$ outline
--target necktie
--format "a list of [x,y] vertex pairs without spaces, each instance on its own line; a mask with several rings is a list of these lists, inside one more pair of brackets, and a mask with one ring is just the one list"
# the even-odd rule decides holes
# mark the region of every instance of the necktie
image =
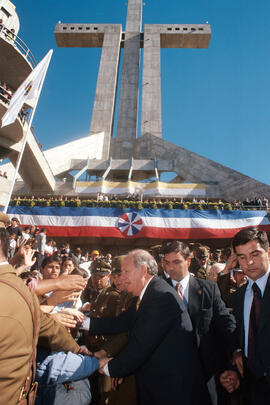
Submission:
[[136,310],[137,312],[140,306],[141,300],[139,296],[136,303]]
[[176,284],[175,287],[176,290],[181,300],[183,301],[182,286],[180,282]]
[[257,284],[253,283],[252,287],[253,291],[253,299],[250,314],[249,324],[248,341],[248,366],[251,372],[256,375],[260,374],[260,360],[258,359],[258,355],[256,351],[257,345],[257,335],[259,323],[259,319],[261,303],[262,298],[261,295],[261,291]]

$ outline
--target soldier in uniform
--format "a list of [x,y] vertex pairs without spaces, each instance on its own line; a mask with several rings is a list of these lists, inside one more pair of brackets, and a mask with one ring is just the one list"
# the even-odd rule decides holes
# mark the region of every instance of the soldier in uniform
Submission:
[[236,268],[231,270],[230,271],[230,272],[226,274],[221,275],[218,279],[217,283],[220,290],[221,296],[223,300],[228,308],[231,308],[231,296],[247,282],[247,278],[243,272],[240,268]]
[[196,277],[204,279],[209,279],[210,270],[211,266],[209,263],[209,252],[207,248],[205,247],[199,247],[196,254],[196,259],[199,267],[196,274],[195,275]]
[[[5,224],[8,220],[8,216],[4,213],[0,213],[0,326],[1,330],[0,347],[0,360],[1,364],[0,373],[0,405],[14,405],[27,396],[29,391],[31,379],[31,371],[30,367],[32,355],[35,351],[38,337],[40,344],[55,351],[59,350],[70,351],[78,353],[80,349],[78,345],[73,339],[64,326],[54,320],[51,316],[40,311],[39,304],[37,298],[16,274],[14,268],[8,264],[7,259],[9,240],[9,235],[5,228]],[[32,316],[32,311],[35,321],[35,328]]]
[[[94,260],[91,266],[91,271],[92,287],[89,291],[89,306],[88,308],[90,317],[110,317],[117,316],[119,312],[120,293],[114,286],[110,284],[111,265],[103,259],[102,258]],[[95,373],[90,377],[90,381],[92,396],[92,400],[91,405],[102,405],[107,404],[108,393],[111,391],[111,378],[106,376]],[[99,352],[104,349],[107,353],[107,344],[115,337],[111,336],[87,336],[88,347],[91,352]]]
[[[123,379],[112,379],[112,385],[113,389],[108,393],[106,405],[136,405],[135,377],[132,375]],[[133,295],[126,290],[126,286],[122,279],[121,265],[125,256],[114,257],[112,263],[111,284],[114,289],[119,292],[120,299],[118,308],[116,312],[117,315],[129,308],[135,298]],[[125,346],[128,342],[128,333],[124,333],[111,337],[103,346],[103,350],[94,354],[98,357],[102,357],[106,356],[111,357],[115,357]]]

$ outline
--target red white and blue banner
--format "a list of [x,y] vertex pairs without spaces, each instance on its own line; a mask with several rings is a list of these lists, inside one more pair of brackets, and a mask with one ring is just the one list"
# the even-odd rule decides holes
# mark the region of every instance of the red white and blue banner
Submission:
[[200,239],[223,238],[232,238],[240,229],[251,226],[256,226],[265,231],[270,231],[270,221],[266,211],[245,211],[237,210],[233,211],[219,210],[185,210],[175,209],[171,210],[159,209],[143,209],[139,210],[129,209],[123,211],[119,208],[55,207],[19,207],[9,207],[8,212],[10,218],[16,216],[23,225],[34,225],[47,228],[47,235],[53,237],[103,237],[126,238],[147,238],[170,239]]

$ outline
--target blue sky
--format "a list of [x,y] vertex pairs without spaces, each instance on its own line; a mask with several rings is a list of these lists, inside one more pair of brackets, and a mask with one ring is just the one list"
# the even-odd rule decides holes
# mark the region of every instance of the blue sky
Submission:
[[[163,137],[167,140],[232,168],[270,185],[270,174],[268,170],[268,159],[270,147],[270,48],[267,41],[270,36],[270,0],[165,0],[148,0],[143,10],[143,23],[181,24],[210,22],[212,33],[209,50],[176,49],[162,50],[162,103]],[[29,47],[38,61],[53,47],[54,52],[34,120],[35,133],[44,150],[88,135],[95,92],[101,49],[57,48],[53,33],[55,25],[58,21],[74,23],[121,23],[125,26],[127,0],[84,0],[78,1],[54,0],[13,0],[22,25],[18,34]]]

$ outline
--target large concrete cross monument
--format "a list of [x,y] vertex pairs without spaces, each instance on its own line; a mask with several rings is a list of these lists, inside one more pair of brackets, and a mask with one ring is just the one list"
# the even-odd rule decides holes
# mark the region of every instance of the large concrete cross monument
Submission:
[[[58,23],[55,28],[55,37],[59,47],[100,47],[102,50],[90,130],[90,135],[103,133],[104,139],[101,151],[101,158],[89,159],[68,159],[70,170],[78,170],[73,183],[74,189],[77,179],[85,172],[104,179],[123,181],[132,180],[137,181],[154,177],[159,181],[159,173],[174,172],[178,175],[171,182],[178,183],[201,183],[205,185],[206,196],[210,198],[239,199],[252,195],[270,195],[270,187],[231,169],[162,139],[160,48],[208,48],[211,35],[210,24],[146,24],[142,32],[142,0],[128,0],[126,27],[124,32],[121,24],[96,24]],[[116,93],[121,74],[120,96],[118,106],[118,117],[115,117]],[[139,84],[141,48],[144,52],[141,89]],[[120,53],[123,48],[122,72],[119,72]],[[137,111],[140,90],[142,98],[141,112]],[[116,139],[113,138],[114,119],[117,123]],[[141,120],[140,134],[137,127],[139,112]]]
[[[129,0],[127,14],[126,29],[123,33],[121,24],[67,24],[57,23],[55,30],[56,41],[59,47],[102,47],[102,51],[95,99],[90,130],[90,134],[104,132],[104,138],[103,159],[111,157],[120,159],[131,158],[134,154],[135,144],[137,136],[139,83],[141,48],[144,49],[142,88],[141,135],[151,134],[162,138],[161,110],[160,48],[208,48],[211,33],[210,26],[206,24],[198,25],[181,24],[173,25],[145,25],[143,34],[142,29],[142,10],[143,4],[142,0]],[[120,94],[118,111],[116,145],[112,147],[111,142],[113,127],[119,64],[121,46],[124,50]],[[150,155],[145,158],[150,159]]]

